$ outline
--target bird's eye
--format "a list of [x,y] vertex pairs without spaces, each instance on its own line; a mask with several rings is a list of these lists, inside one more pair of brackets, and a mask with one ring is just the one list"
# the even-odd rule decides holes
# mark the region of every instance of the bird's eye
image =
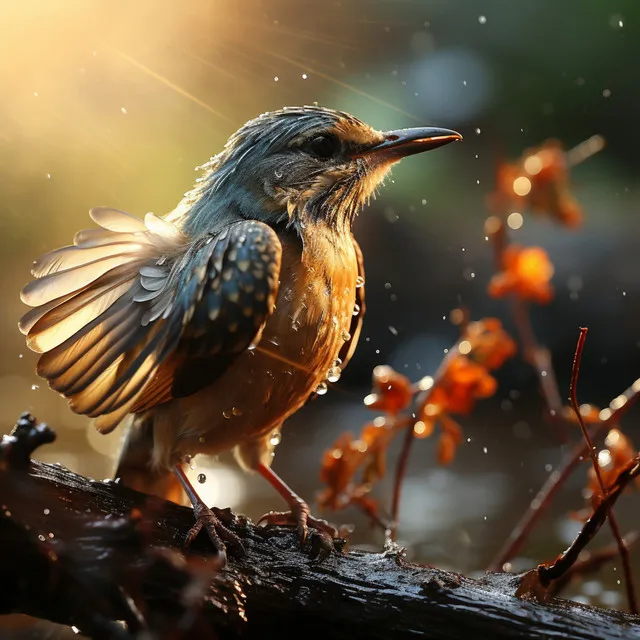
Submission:
[[317,157],[321,159],[328,159],[335,155],[338,151],[340,146],[339,140],[335,136],[323,134],[315,137],[306,142],[305,146],[305,150]]

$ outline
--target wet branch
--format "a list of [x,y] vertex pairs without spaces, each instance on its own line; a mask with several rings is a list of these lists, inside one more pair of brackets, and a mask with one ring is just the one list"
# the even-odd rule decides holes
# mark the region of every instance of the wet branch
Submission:
[[[28,460],[34,448],[54,437],[50,430],[25,415],[16,431],[0,445],[0,561],[3,571],[3,596],[0,600],[0,613],[21,612],[66,624],[73,624],[92,638],[164,640],[194,638],[297,638],[313,630],[313,637],[384,639],[417,637],[454,640],[476,637],[540,639],[550,637],[587,640],[620,638],[640,634],[640,618],[558,600],[542,605],[513,598],[522,576],[492,573],[479,580],[406,562],[400,549],[379,553],[353,551],[343,556],[335,555],[320,565],[299,549],[294,531],[262,529],[224,509],[216,512],[242,539],[249,556],[222,569],[211,558],[206,537],[197,538],[189,555],[182,554],[182,541],[192,522],[192,510],[132,491],[118,484],[90,480],[58,466]],[[125,620],[125,629],[116,620]]]

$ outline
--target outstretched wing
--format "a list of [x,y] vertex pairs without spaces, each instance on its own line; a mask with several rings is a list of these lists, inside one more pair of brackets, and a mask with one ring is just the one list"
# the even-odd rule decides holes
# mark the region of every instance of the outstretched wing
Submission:
[[353,355],[357,346],[362,327],[365,310],[365,279],[363,255],[361,250],[355,238],[352,238],[358,265],[358,280],[356,286],[356,305],[349,331],[350,339],[345,342],[338,356],[342,360],[341,368],[344,369]]
[[32,350],[42,353],[37,366],[38,374],[47,379],[51,387],[67,398],[73,411],[97,418],[96,427],[105,433],[113,429],[128,412],[145,410],[178,395],[189,395],[210,382],[226,368],[232,359],[254,342],[275,305],[282,248],[273,229],[254,220],[233,223],[218,233],[191,242],[174,224],[148,213],[144,221],[120,211],[102,208],[92,210],[91,216],[102,228],[83,231],[74,236],[74,244],[46,254],[33,263],[34,280],[25,286],[20,297],[33,309],[23,316],[19,326]]

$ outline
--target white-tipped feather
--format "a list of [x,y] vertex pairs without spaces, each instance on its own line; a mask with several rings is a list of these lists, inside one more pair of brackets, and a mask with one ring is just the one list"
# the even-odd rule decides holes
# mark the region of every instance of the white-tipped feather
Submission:
[[[75,412],[98,418],[95,425],[102,432],[111,431],[132,410],[145,409],[170,399],[174,369],[161,370],[183,336],[184,324],[192,316],[209,277],[219,282],[224,256],[228,248],[228,230],[221,233],[214,243],[189,247],[186,236],[173,223],[148,213],[144,221],[116,209],[98,208],[91,211],[91,217],[103,228],[85,230],[76,234],[73,245],[50,252],[37,260],[33,267],[34,280],[25,286],[21,293],[22,301],[34,308],[24,315],[19,324],[30,348],[42,354],[38,362],[37,373],[49,381],[51,387],[66,397]],[[150,398],[143,397],[146,390],[159,374],[162,383],[153,387]],[[273,234],[273,241],[279,244],[274,232],[265,226],[262,234]],[[241,223],[250,227],[258,223]]]
[[32,268],[32,275],[37,278],[61,271],[70,269],[115,255],[121,255],[127,253],[136,253],[141,251],[144,245],[139,243],[123,242],[112,242],[112,243],[89,248],[74,246],[68,246],[48,253],[42,256],[35,261]]
[[145,243],[150,244],[146,234],[144,232],[132,233],[120,233],[101,228],[84,229],[76,233],[72,243],[80,248],[88,248],[100,246],[117,242],[126,242]]
[[47,325],[45,317],[36,324],[44,326],[39,330],[39,326],[34,326],[35,332],[28,339],[28,346],[33,350],[40,353],[48,351],[58,346],[74,335],[89,323],[94,320],[104,312],[122,295],[130,289],[130,280],[126,281],[108,291],[102,293],[78,308],[72,311],[65,317]]
[[48,303],[32,309],[23,315],[18,323],[19,330],[25,335],[29,332],[34,325],[46,314],[50,311],[77,295],[77,291],[67,295],[53,300]]
[[116,209],[105,207],[97,207],[90,210],[90,217],[100,226],[111,231],[128,233],[145,232],[147,228],[142,220],[128,213]]
[[172,223],[150,212],[146,214],[144,222],[147,229],[152,233],[177,244],[184,242],[185,238],[181,231]]
[[144,257],[137,254],[120,253],[66,270],[44,276],[27,284],[21,291],[21,300],[26,304],[33,307],[45,304],[55,299],[80,290],[112,269],[127,263],[138,262]]

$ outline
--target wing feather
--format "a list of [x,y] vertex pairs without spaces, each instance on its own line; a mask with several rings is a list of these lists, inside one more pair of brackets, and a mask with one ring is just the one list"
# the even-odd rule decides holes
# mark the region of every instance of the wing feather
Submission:
[[[74,244],[46,254],[33,263],[34,280],[25,286],[21,294],[23,301],[34,308],[25,314],[19,323],[30,348],[41,353],[37,369],[53,389],[68,398],[72,410],[95,418],[98,430],[111,431],[128,412],[145,410],[180,394],[192,393],[221,373],[234,357],[250,344],[275,306],[282,248],[274,231],[259,222],[239,221],[216,234],[191,241],[171,222],[148,213],[143,221],[117,209],[99,208],[91,210],[91,217],[102,227],[76,233]],[[189,376],[189,360],[194,358],[203,375]]]

